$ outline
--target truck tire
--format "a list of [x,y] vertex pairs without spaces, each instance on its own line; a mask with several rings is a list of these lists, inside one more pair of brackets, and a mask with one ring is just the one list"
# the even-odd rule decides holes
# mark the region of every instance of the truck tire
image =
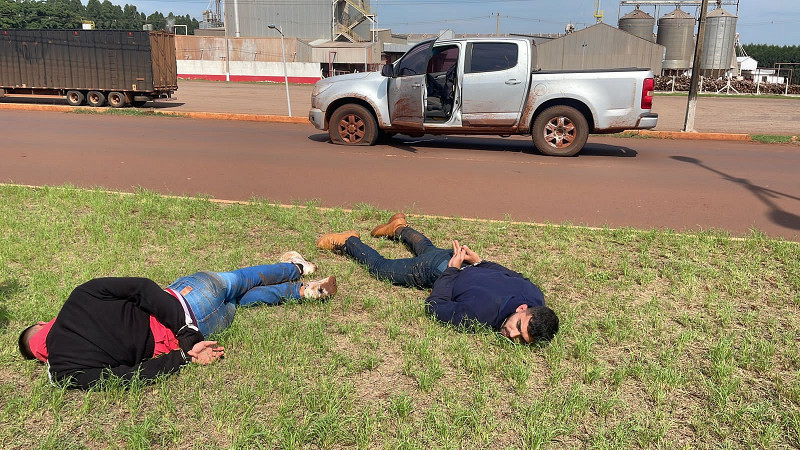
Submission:
[[127,103],[127,99],[125,95],[119,92],[114,91],[108,94],[108,103],[111,107],[116,108],[123,108]]
[[329,135],[333,143],[343,145],[361,145],[368,146],[372,145],[376,142],[378,135],[378,129],[376,121],[371,112],[361,105],[355,104],[347,104],[340,107],[334,111],[331,117],[329,125]]
[[550,107],[540,113],[534,122],[532,129],[532,137],[534,145],[541,153],[552,156],[573,156],[580,152],[587,140],[589,135],[588,122],[581,112],[569,106],[560,105]]
[[84,104],[85,100],[85,95],[80,91],[75,90],[71,90],[67,92],[66,97],[68,104],[72,106],[80,106]]
[[97,91],[89,91],[86,96],[86,100],[89,106],[96,107],[100,107],[105,105],[106,99],[105,95],[101,92]]

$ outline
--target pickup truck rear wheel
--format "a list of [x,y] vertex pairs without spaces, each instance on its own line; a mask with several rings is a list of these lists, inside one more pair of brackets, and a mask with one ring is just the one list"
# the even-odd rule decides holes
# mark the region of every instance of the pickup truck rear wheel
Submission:
[[340,107],[333,112],[329,124],[329,135],[333,143],[344,145],[363,145],[367,146],[372,145],[376,142],[378,135],[378,129],[376,121],[371,112],[361,105],[355,104],[348,104]]
[[533,142],[535,146],[541,153],[552,156],[573,156],[581,150],[587,141],[589,132],[586,118],[575,108],[561,105],[548,108],[538,115],[534,123],[532,133]]

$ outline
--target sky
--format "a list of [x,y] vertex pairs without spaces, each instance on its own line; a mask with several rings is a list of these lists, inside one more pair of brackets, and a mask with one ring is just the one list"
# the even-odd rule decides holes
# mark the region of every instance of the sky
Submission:
[[[595,0],[371,0],[372,10],[377,13],[379,28],[391,28],[394,33],[431,33],[448,28],[458,33],[494,33],[499,19],[500,33],[563,33],[566,23],[573,22],[577,29],[596,23],[594,18]],[[800,45],[800,0],[740,0],[737,30],[742,44],[757,43],[784,45]],[[157,10],[165,13],[171,11],[177,15],[189,14],[201,21],[204,9],[213,9],[207,0],[110,0],[116,4],[130,3],[137,6],[138,10],[149,14]],[[631,11],[631,6],[619,7],[619,1],[601,0],[601,7],[605,12],[604,22],[616,26],[619,16]],[[657,18],[671,11],[673,6],[661,6],[656,17],[655,7],[643,5],[642,9]],[[736,5],[723,5],[728,12],[736,13]],[[686,12],[694,13],[697,8],[683,7]],[[239,0],[249,2],[270,0]]]

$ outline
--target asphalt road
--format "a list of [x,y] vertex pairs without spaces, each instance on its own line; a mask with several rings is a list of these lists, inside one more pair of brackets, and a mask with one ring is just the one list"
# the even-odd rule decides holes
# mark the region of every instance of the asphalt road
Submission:
[[800,240],[800,148],[796,145],[592,137],[581,155],[573,158],[555,158],[534,154],[529,138],[453,137],[398,138],[389,145],[370,147],[347,147],[330,144],[326,136],[309,125],[273,124],[169,118],[69,114],[45,112],[0,111],[0,182],[56,185],[66,183],[128,191],[140,187],[170,194],[205,194],[216,198],[242,200],[258,197],[281,203],[318,199],[323,206],[349,206],[365,202],[388,210],[482,218],[509,218],[524,221],[692,230],[716,228],[742,235],[756,227],[771,236]]

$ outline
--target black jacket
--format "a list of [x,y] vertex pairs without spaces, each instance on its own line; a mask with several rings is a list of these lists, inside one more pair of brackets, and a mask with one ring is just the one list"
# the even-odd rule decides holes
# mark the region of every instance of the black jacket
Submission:
[[430,296],[425,300],[427,312],[435,316],[438,320],[458,326],[466,325],[473,320],[489,326],[498,331],[506,318],[515,311],[518,306],[525,304],[531,307],[545,306],[543,293],[539,288],[522,275],[499,264],[488,261],[484,261],[475,266],[467,266],[461,270],[449,266],[436,281]]
[[[191,359],[185,354],[198,342],[204,340],[201,332],[187,326],[184,311],[180,303],[151,280],[143,278],[98,278],[78,286],[70,295],[57,317],[46,339],[50,374],[54,381],[70,380],[70,387],[87,388],[112,373],[127,382],[137,375],[144,380],[151,380],[157,376],[176,372]],[[180,344],[181,349],[153,358],[154,338],[149,325],[151,315],[174,333]]]

